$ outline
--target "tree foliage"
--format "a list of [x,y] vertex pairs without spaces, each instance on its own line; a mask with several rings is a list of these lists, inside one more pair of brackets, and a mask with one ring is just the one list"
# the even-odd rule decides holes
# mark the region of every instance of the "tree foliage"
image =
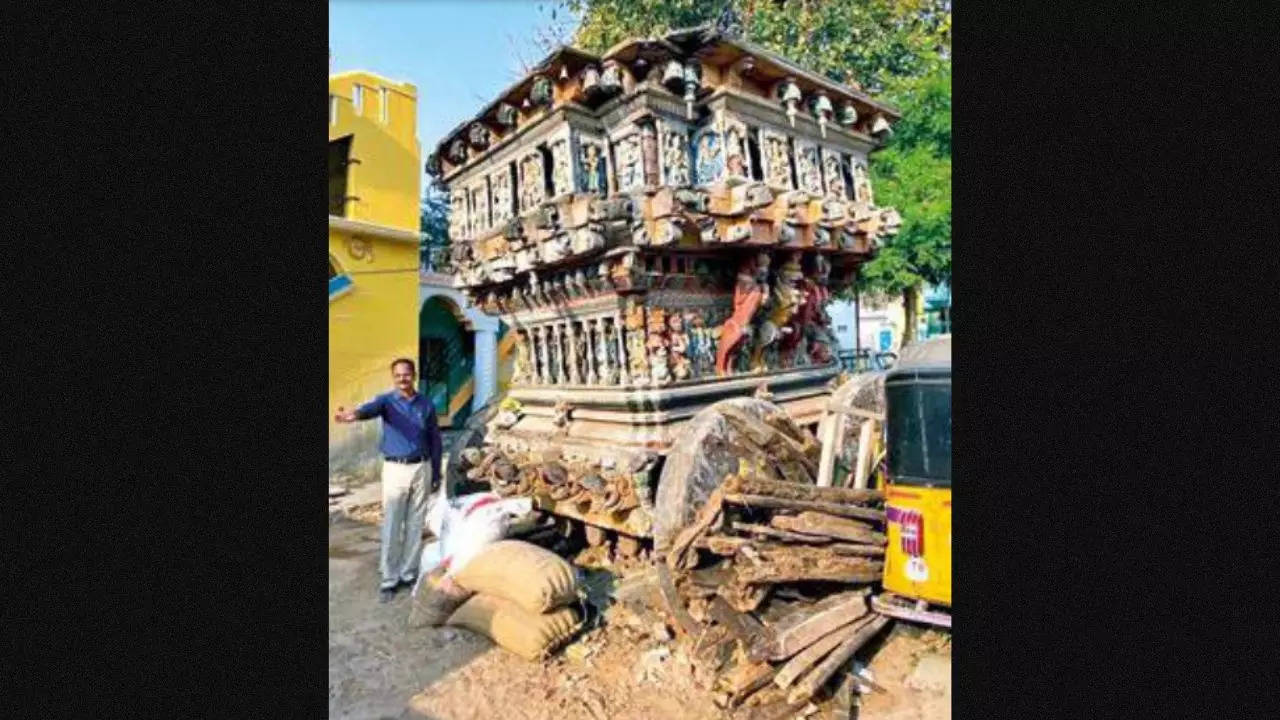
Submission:
[[431,266],[430,254],[436,249],[446,247],[449,243],[448,231],[449,221],[449,207],[448,196],[434,184],[428,184],[424,189],[420,210],[420,231],[423,235],[420,244],[420,255],[423,268]]
[[674,29],[716,21],[728,7],[741,20],[745,38],[831,79],[864,89],[901,110],[903,118],[895,125],[892,139],[870,164],[877,205],[896,207],[904,218],[899,234],[885,242],[875,260],[864,266],[859,287],[873,294],[895,294],[917,290],[923,282],[935,283],[950,277],[951,25],[951,0],[565,0],[562,6],[581,20],[573,44],[599,54],[628,37],[658,36]]

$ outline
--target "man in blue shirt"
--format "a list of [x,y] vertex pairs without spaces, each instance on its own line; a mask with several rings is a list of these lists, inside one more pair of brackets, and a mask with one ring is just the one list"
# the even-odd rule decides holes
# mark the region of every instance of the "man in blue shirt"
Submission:
[[[416,368],[412,359],[398,358],[391,365],[395,389],[383,394],[354,410],[337,409],[335,420],[342,423],[381,418],[382,430],[380,449],[384,457],[382,472],[383,517],[381,541],[379,593],[383,603],[389,601],[400,587],[413,587],[419,568],[423,526],[429,493],[439,485],[442,441],[433,404],[415,389]],[[431,486],[425,486],[426,461],[430,462]]]

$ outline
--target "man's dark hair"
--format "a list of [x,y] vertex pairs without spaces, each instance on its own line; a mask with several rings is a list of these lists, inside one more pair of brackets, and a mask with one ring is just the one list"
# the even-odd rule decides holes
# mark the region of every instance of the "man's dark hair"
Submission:
[[408,364],[411,370],[416,374],[416,366],[414,361],[409,358],[402,357],[394,360],[391,364],[391,369],[394,373],[396,366],[402,364]]

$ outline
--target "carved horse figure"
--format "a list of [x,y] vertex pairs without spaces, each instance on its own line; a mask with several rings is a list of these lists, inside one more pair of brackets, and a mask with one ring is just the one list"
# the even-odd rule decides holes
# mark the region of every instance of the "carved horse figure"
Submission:
[[752,318],[761,307],[767,293],[767,287],[764,281],[768,271],[769,259],[768,254],[760,253],[757,257],[744,260],[739,269],[734,294],[733,311],[721,326],[715,366],[718,375],[727,375],[729,361],[745,338]]

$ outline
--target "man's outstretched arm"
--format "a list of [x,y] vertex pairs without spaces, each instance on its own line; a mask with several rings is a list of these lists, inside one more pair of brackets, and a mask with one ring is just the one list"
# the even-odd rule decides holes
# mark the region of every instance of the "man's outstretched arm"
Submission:
[[368,420],[381,415],[383,399],[380,395],[372,401],[360,406],[354,410],[347,410],[339,406],[335,415],[335,420],[340,423],[348,423],[360,420]]

